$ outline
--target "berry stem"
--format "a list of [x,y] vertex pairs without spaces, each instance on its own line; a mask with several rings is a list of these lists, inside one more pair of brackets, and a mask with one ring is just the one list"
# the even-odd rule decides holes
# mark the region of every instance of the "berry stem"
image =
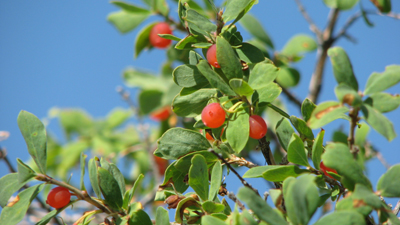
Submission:
[[61,181],[56,180],[49,176],[41,174],[39,174],[34,178],[37,179],[37,180],[56,185],[67,188],[77,196],[79,200],[83,200],[86,201],[106,213],[109,214],[122,213],[120,212],[115,212],[109,208],[105,205],[97,201],[90,197],[86,191],[81,191],[80,189],[76,188],[73,186]]

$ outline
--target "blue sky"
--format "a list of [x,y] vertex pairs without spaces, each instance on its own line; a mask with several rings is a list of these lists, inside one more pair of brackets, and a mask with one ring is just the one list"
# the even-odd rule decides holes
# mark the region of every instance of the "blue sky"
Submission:
[[[0,1],[0,130],[10,131],[11,137],[0,144],[8,150],[9,157],[14,164],[17,157],[25,161],[29,159],[24,141],[19,131],[16,120],[19,110],[26,110],[42,118],[46,117],[49,109],[53,107],[67,108],[76,107],[83,108],[94,117],[102,117],[115,107],[127,107],[115,90],[116,86],[122,85],[121,73],[128,65],[157,73],[165,57],[161,49],[142,53],[138,59],[133,60],[133,45],[137,32],[143,27],[123,36],[105,19],[108,14],[119,9],[105,1],[86,0],[52,1],[32,1],[12,0],[14,1]],[[355,74],[362,89],[369,75],[374,71],[382,72],[387,65],[400,64],[400,21],[388,17],[372,15],[370,18],[376,26],[370,29],[360,18],[351,28],[349,33],[358,40],[356,45],[342,38],[336,45],[341,46],[346,50],[352,62]],[[281,49],[290,37],[298,33],[312,34],[293,0],[260,0],[259,4],[253,7],[251,11],[264,25],[271,37],[277,49]],[[400,137],[390,142],[372,130],[369,138],[390,164],[400,163]],[[306,55],[304,60],[294,66],[303,74],[300,85],[292,90],[303,100],[307,95],[308,83],[314,67],[315,53]],[[303,0],[305,7],[319,27],[324,27],[329,9],[320,1]],[[333,89],[336,85],[330,64],[327,62],[320,101],[335,100]],[[375,184],[385,169],[376,159],[367,165],[371,181]],[[399,110],[385,114],[394,124],[396,132],[400,132]],[[359,10],[357,5],[353,10],[343,12],[340,16],[337,28],[341,27],[349,17]],[[61,138],[62,134],[55,121],[50,126],[51,131]],[[4,162],[0,162],[0,176],[4,176],[7,172]],[[400,2],[392,1],[393,11],[400,12]],[[375,9],[369,1],[362,0],[364,8]],[[399,84],[387,91],[391,93],[400,93]],[[299,112],[288,103],[291,114],[299,116]],[[163,19],[153,15],[146,23]],[[325,130],[338,128],[338,124],[326,126]],[[342,121],[343,130],[348,130],[348,125]],[[242,28],[245,39],[249,37]],[[130,1],[141,4],[138,0]],[[251,180],[253,184],[258,180]]]

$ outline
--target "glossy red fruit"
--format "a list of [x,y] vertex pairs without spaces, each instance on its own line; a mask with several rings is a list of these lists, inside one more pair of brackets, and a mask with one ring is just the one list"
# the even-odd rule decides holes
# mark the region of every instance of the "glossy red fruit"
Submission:
[[163,37],[158,36],[158,34],[172,34],[172,31],[168,23],[164,22],[161,22],[155,25],[154,25],[150,32],[149,39],[151,45],[157,48],[165,48],[169,45],[171,44],[172,40],[161,38]]
[[267,125],[263,118],[257,115],[251,115],[249,119],[250,129],[249,136],[254,139],[260,139],[266,135],[267,131]]
[[63,208],[65,206],[70,202],[71,194],[67,188],[63,187],[54,187],[49,193],[47,197],[46,203],[53,207],[57,209]]
[[159,175],[163,176],[168,166],[169,162],[169,161],[160,157],[156,156],[154,156],[154,160],[158,167],[158,169]]
[[168,106],[161,108],[161,109],[154,112],[150,114],[150,118],[157,121],[163,121],[167,119],[168,119],[171,114],[171,111],[169,106]]
[[320,165],[320,169],[323,173],[324,172],[325,175],[333,179],[334,179],[332,176],[327,173],[327,171],[332,172],[336,174],[337,174],[337,171],[331,168],[325,166],[321,160]]
[[206,57],[208,62],[208,63],[216,68],[220,68],[220,66],[217,61],[217,56],[216,52],[217,48],[216,44],[213,44],[207,51]]
[[225,112],[222,108],[219,103],[212,103],[208,105],[202,110],[202,112],[201,117],[204,124],[208,127],[213,128],[217,128],[221,126],[224,122],[226,113]]

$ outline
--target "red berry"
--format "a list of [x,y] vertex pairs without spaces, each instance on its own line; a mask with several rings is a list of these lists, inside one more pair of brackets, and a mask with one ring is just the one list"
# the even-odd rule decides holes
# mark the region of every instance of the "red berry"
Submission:
[[165,171],[167,168],[169,163],[168,160],[162,158],[157,156],[154,156],[155,163],[157,164],[159,173],[161,176],[164,175]]
[[150,32],[149,38],[151,45],[157,48],[164,48],[171,44],[172,40],[161,38],[163,37],[158,36],[158,34],[172,34],[172,31],[168,23],[164,22],[161,22],[153,26],[152,30]]
[[[205,132],[206,134],[206,139],[210,141],[214,141],[214,137],[209,134],[209,132]],[[220,138],[221,137],[224,131],[224,127],[221,132]],[[202,132],[202,130],[199,131]]]
[[150,116],[151,119],[159,121],[163,121],[169,118],[170,114],[171,114],[170,109],[170,108],[171,107],[168,106],[164,107],[156,111],[151,113]]
[[320,165],[320,169],[323,173],[324,172],[325,175],[333,179],[334,179],[332,176],[327,173],[327,171],[332,172],[336,174],[337,174],[337,171],[331,168],[325,166],[321,160]]
[[226,113],[225,112],[222,108],[219,103],[212,103],[208,105],[202,110],[202,112],[201,117],[204,124],[208,127],[213,128],[217,128],[221,126],[224,122]]
[[46,203],[53,207],[57,209],[63,208],[65,206],[69,204],[71,196],[71,194],[67,188],[63,187],[54,187],[49,193],[47,197]]
[[206,56],[208,63],[215,67],[216,68],[220,68],[220,66],[217,61],[217,56],[216,52],[217,48],[216,44],[213,44],[208,50]]
[[249,136],[254,139],[260,139],[266,135],[267,131],[267,125],[262,117],[261,117],[257,115],[251,115],[249,119],[250,129]]

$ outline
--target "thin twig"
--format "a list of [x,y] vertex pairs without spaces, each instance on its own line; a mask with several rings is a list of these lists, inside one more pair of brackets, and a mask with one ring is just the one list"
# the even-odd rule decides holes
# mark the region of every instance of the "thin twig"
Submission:
[[295,105],[299,107],[300,110],[302,103],[295,95],[285,88],[283,87],[281,87],[283,93],[287,96],[289,100],[295,104]]
[[273,156],[272,152],[270,148],[270,142],[267,141],[265,137],[262,138],[258,140],[261,151],[268,165],[276,165],[276,163]]
[[232,154],[227,162],[230,164],[235,164],[239,166],[244,166],[248,168],[258,167],[259,165],[253,163],[247,160],[242,157],[239,157],[233,154]]
[[[13,173],[17,172],[10,162],[7,156],[7,153],[5,148],[0,148],[0,160],[2,159],[5,161],[10,172]],[[35,198],[38,203],[39,203],[40,207],[44,209],[48,212],[50,212],[52,211],[50,207],[37,195]],[[53,218],[58,225],[62,225],[61,221],[59,221],[59,219],[55,217]],[[22,187],[26,189],[30,187],[28,186],[30,185],[26,184]]]
[[241,211],[245,210],[245,206],[239,201],[233,192],[228,192],[228,195],[226,195],[238,205],[239,209],[243,210]]
[[229,169],[237,176],[244,186],[248,187],[249,188],[255,192],[256,194],[260,196],[260,195],[257,189],[253,188],[248,182],[243,179],[243,178],[221,155],[217,153],[211,148],[208,151],[212,153],[218,157],[224,164],[226,164]]
[[392,166],[386,161],[381,153],[377,151],[375,154],[377,158],[383,165],[387,170]]
[[358,114],[359,110],[358,108],[352,108],[349,114],[350,119],[351,117],[350,126],[350,131],[348,139],[348,143],[350,150],[350,151],[353,155],[355,159],[357,156],[358,151],[354,150],[353,148],[355,140],[355,129],[359,120]]
[[325,64],[327,56],[327,52],[334,42],[332,35],[334,29],[338,18],[339,13],[339,9],[332,9],[329,16],[328,20],[328,24],[322,35],[322,40],[318,40],[319,46],[317,52],[317,61],[309,86],[309,92],[308,97],[312,102],[317,103],[318,98],[321,90],[322,85],[322,81]]
[[310,30],[316,34],[318,38],[321,38],[322,34],[321,31],[314,22],[309,15],[302,4],[300,0],[295,0],[296,3],[301,13],[306,20],[309,24],[310,26]]
[[394,209],[393,208],[393,213],[397,216],[400,210],[400,200],[399,200],[396,205]]

